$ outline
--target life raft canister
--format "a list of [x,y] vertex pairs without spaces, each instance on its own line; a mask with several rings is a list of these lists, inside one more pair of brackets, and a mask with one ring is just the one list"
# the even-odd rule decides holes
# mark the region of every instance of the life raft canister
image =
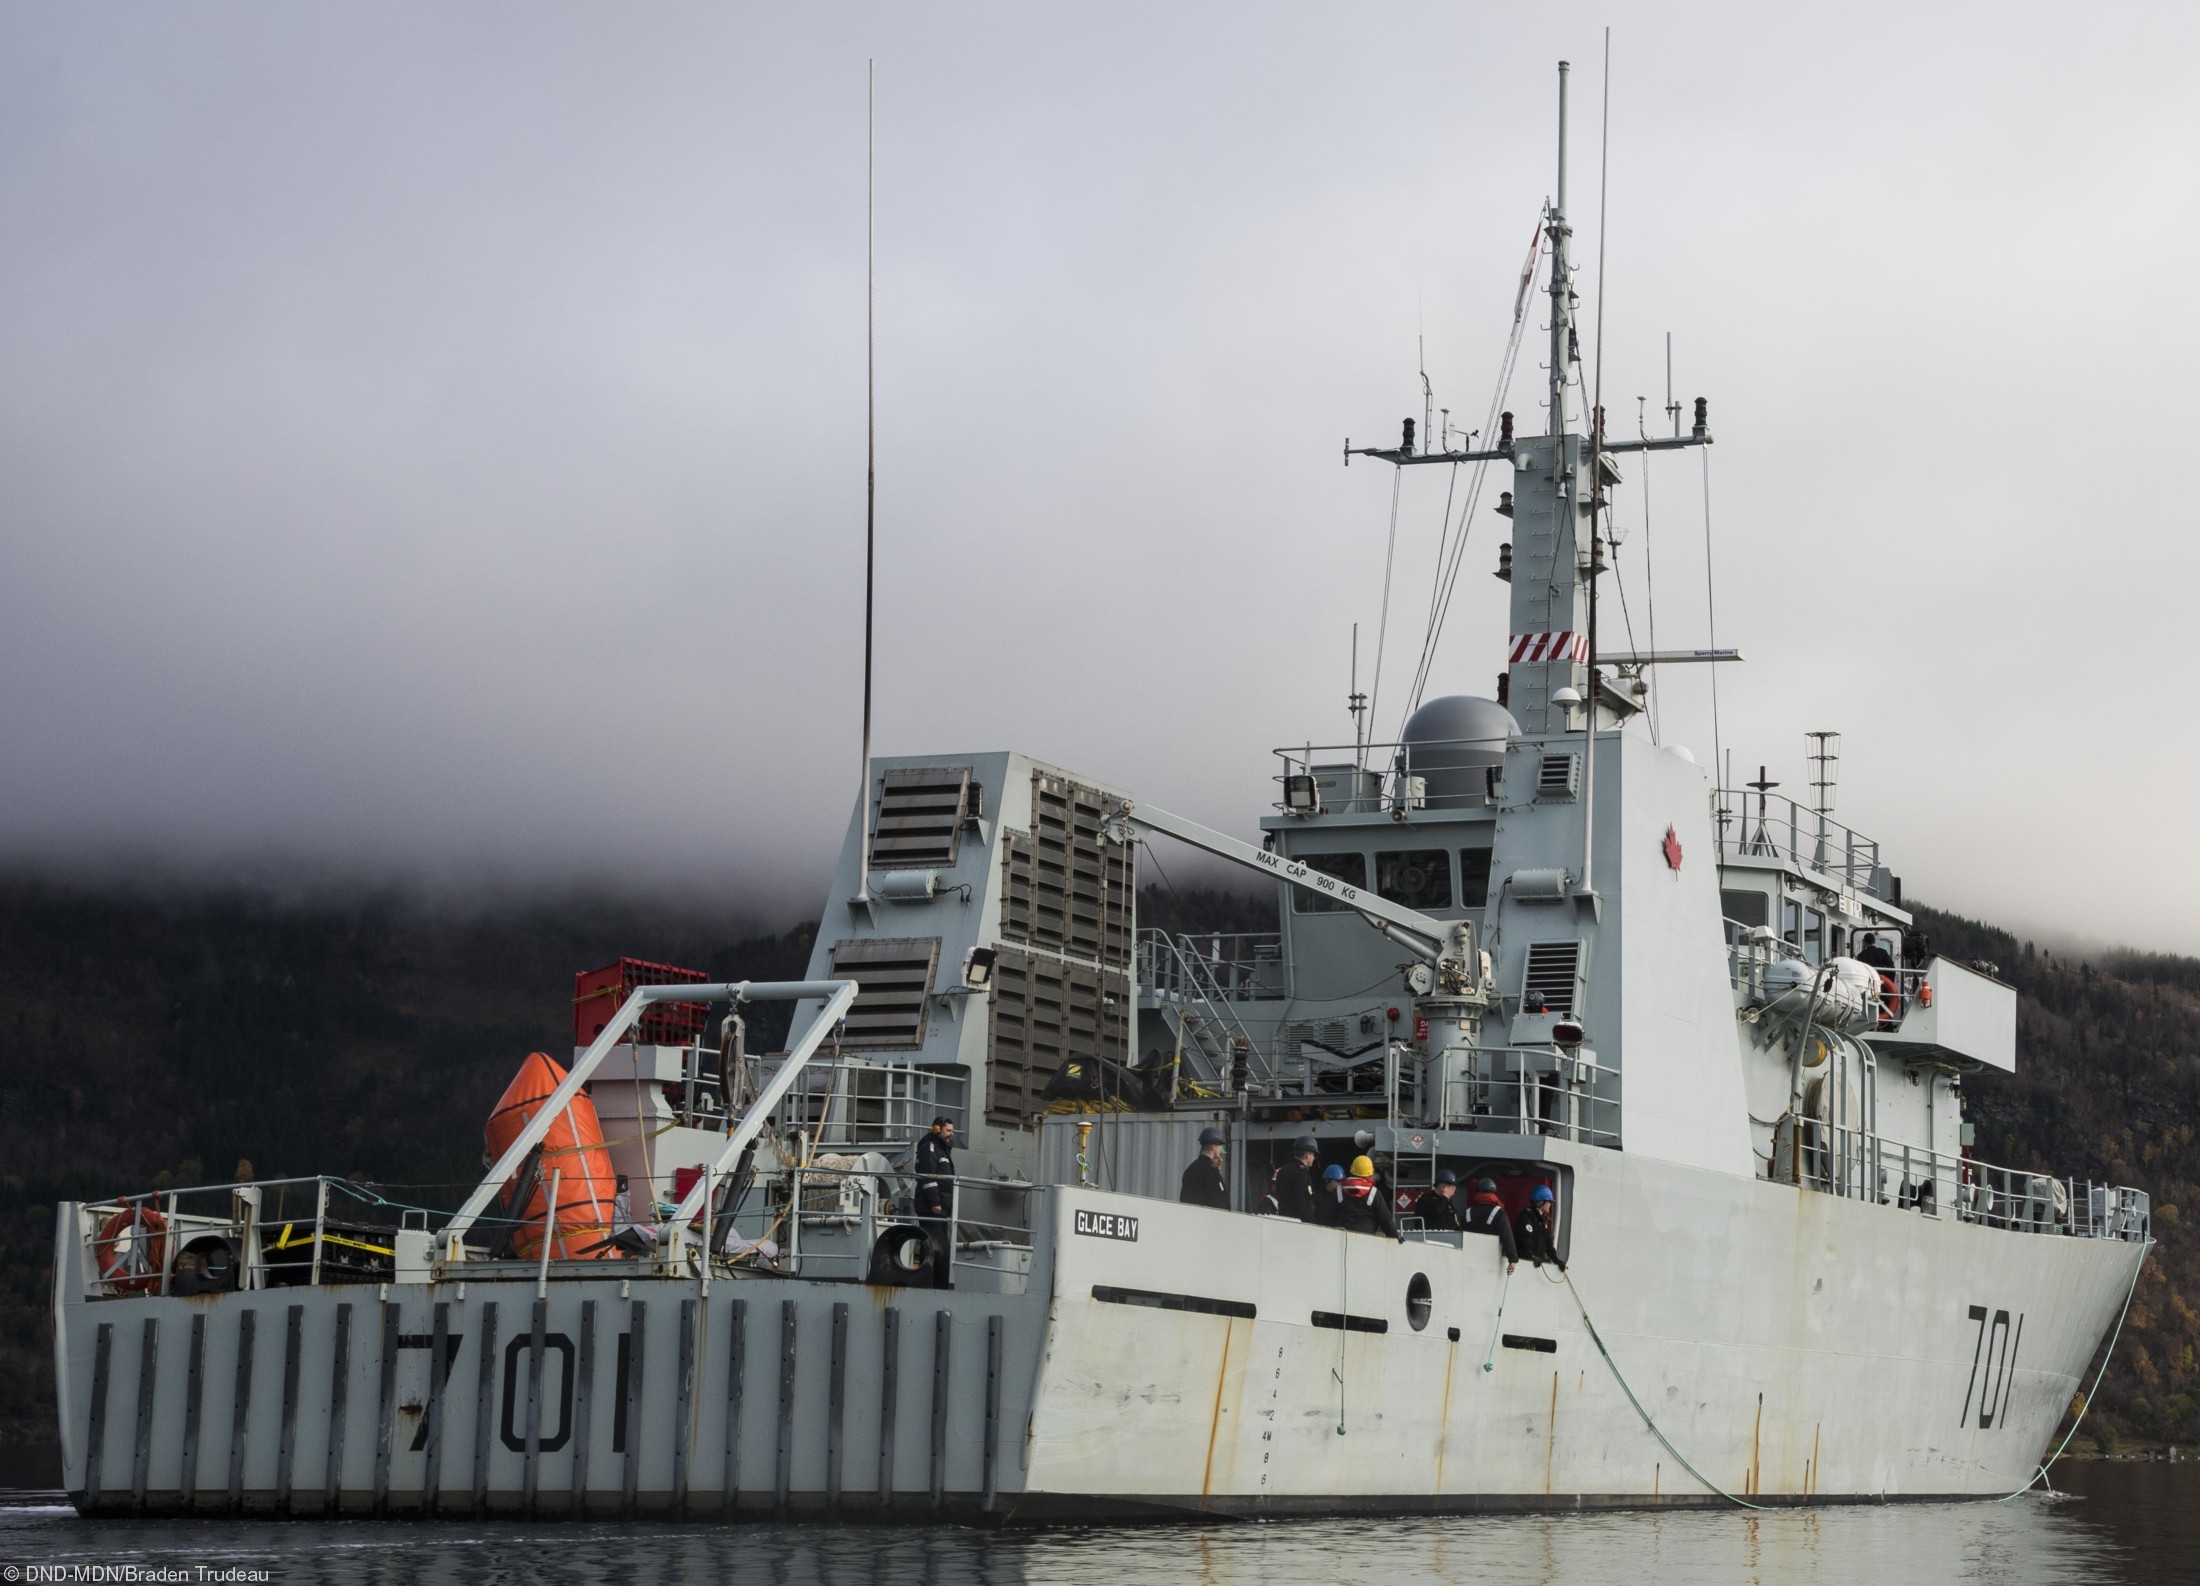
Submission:
[[[592,1249],[610,1236],[616,1176],[593,1101],[579,1093],[549,1126],[540,1143],[540,1170],[526,1204],[515,1212],[508,1208],[500,1215],[519,1218],[512,1251],[523,1260],[542,1255],[546,1218],[555,1225],[551,1255],[558,1259],[595,1259],[612,1252]],[[484,1132],[490,1162],[500,1158],[567,1076],[567,1070],[545,1054],[537,1051],[525,1059],[490,1115]],[[554,1175],[557,1183],[557,1206],[551,1211],[549,1200]]]
[[150,1293],[158,1288],[166,1261],[167,1223],[161,1214],[150,1206],[135,1202],[113,1213],[103,1224],[94,1242],[94,1255],[101,1282],[114,1294]]

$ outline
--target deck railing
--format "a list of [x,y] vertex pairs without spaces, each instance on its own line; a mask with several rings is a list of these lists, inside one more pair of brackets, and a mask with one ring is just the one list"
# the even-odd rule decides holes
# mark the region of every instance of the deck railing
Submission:
[[1386,1124],[1394,1131],[1435,1128],[1546,1137],[1616,1149],[1621,1144],[1617,1071],[1601,1067],[1594,1059],[1548,1045],[1474,1048],[1474,1072],[1443,1075],[1444,1059],[1426,1056],[1401,1042],[1391,1042],[1382,1055],[1382,1091]]
[[[1307,778],[1313,778],[1319,809],[1331,813],[1368,813],[1490,808],[1499,802],[1508,739],[1502,736],[1409,742],[1283,746],[1272,751],[1284,766],[1273,778],[1285,796],[1273,806],[1286,813],[1311,813],[1314,806],[1293,800],[1294,786],[1304,798]],[[1468,765],[1469,758],[1487,763]]]
[[[393,1203],[370,1187],[324,1176],[172,1189],[77,1206],[77,1236],[85,1247],[86,1299],[426,1280],[436,1253],[436,1235],[454,1213]],[[644,1251],[635,1258],[701,1275],[706,1240],[714,1273],[730,1277],[739,1266],[863,1281],[875,1263],[879,1235],[892,1227],[916,1227],[949,1245],[949,1264],[991,1272],[1002,1288],[1019,1287],[1033,1251],[1030,1182],[957,1176],[948,1217],[921,1219],[914,1208],[915,1178],[904,1164],[878,1170],[813,1164],[758,1173],[737,1232],[712,1227],[716,1195],[682,1240],[686,1252]],[[467,1269],[482,1277],[534,1276],[541,1280],[624,1276],[631,1263],[615,1250],[597,1259],[551,1258],[556,1242],[547,1240],[534,1258],[484,1255],[517,1226],[509,1217],[483,1215],[475,1232],[492,1243],[473,1252]],[[674,1210],[667,1204],[635,1206],[636,1227]]]
[[392,1273],[399,1234],[425,1230],[433,1213],[392,1203],[367,1186],[329,1176],[174,1188],[78,1206],[78,1228],[94,1293],[181,1295],[274,1287],[387,1281]]
[[[1862,1130],[1805,1120],[1799,1125],[1796,1147],[1797,1181],[1804,1187],[1834,1195],[1914,1210],[1922,1214],[2021,1232],[2144,1241],[2151,1237],[2151,1200],[2144,1190],[1990,1164],[1967,1156],[1930,1151]],[[1774,1176],[1782,1155],[1776,1148],[1773,1158],[1759,1157],[1762,1176]]]
[[1893,902],[1894,879],[1881,860],[1881,844],[1788,797],[1742,789],[1724,789],[1717,791],[1715,813],[1720,858],[1758,858],[1789,864],[1824,875],[1850,889]]
[[1179,1000],[1271,1001],[1286,997],[1281,932],[1172,934],[1157,930],[1141,930],[1138,940],[1138,971],[1140,987]]
[[[813,1066],[783,1100],[778,1110],[781,1133],[803,1129],[817,1151],[899,1151],[927,1131],[936,1117],[945,1116],[967,1132],[969,1080],[962,1074],[925,1066],[864,1060]],[[756,1063],[759,1089],[776,1072],[777,1060],[766,1059]]]

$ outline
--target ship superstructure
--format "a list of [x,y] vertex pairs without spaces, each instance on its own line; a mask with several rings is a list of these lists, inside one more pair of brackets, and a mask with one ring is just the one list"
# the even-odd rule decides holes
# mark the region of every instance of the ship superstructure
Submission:
[[[1988,969],[1931,953],[1877,844],[1831,821],[1829,744],[1812,806],[1729,788],[1644,723],[1662,668],[1736,662],[1736,652],[1639,653],[1599,643],[1601,528],[1630,456],[1712,443],[1705,403],[1670,437],[1613,440],[1570,393],[1577,339],[1563,170],[1547,216],[1551,374],[1546,432],[1475,449],[1360,448],[1382,462],[1508,468],[1510,615],[1499,698],[1429,698],[1392,743],[1287,750],[1258,844],[1201,829],[1108,782],[1005,751],[877,758],[849,826],[804,982],[725,985],[638,963],[588,983],[606,995],[463,1207],[396,1216],[332,1179],[137,1196],[59,1209],[54,1317],[68,1486],[83,1511],[974,1514],[1003,1520],[2004,1495],[2028,1482],[2134,1284],[2150,1238],[2145,1194],[1975,1160],[1961,1109],[1966,1075],[2014,1066],[2015,994]],[[1281,931],[1230,939],[1140,931],[1140,845],[1161,837],[1273,877]],[[1396,1241],[1259,1212],[1268,1177],[1306,1134],[1328,1162],[1371,1156],[1401,1217]],[[1507,1270],[1490,1239],[1434,1232],[1411,1208],[1445,1173],[1555,1200],[1557,1261]],[[596,1170],[561,1145],[585,1094],[626,1197],[600,1242],[567,1238],[565,1182]],[[1227,1135],[1232,1210],[1180,1204],[1177,1183],[1205,1128]],[[961,1134],[952,1196],[923,1202],[916,1145],[940,1116]],[[750,1053],[742,1011],[771,998],[798,1004],[786,1052]]]

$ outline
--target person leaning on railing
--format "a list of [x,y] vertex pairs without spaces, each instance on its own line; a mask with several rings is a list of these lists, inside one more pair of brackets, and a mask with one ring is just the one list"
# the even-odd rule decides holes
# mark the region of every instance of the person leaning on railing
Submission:
[[1565,1265],[1556,1252],[1555,1195],[1549,1184],[1537,1183],[1531,1191],[1529,1201],[1522,1211],[1515,1233],[1519,1256],[1539,1266],[1549,1262],[1564,1270]]
[[1466,1231],[1493,1236],[1499,1241],[1501,1257],[1509,1274],[1515,1268],[1519,1255],[1512,1226],[1493,1179],[1485,1177],[1476,1182],[1465,1220]]

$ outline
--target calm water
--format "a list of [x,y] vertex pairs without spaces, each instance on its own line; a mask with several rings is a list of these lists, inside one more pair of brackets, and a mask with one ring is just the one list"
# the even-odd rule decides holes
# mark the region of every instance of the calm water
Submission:
[[1995,1505],[1895,1506],[1756,1515],[1741,1512],[1309,1522],[1006,1534],[946,1529],[368,1523],[80,1522],[56,1494],[18,1488],[0,1492],[0,1564],[248,1567],[274,1582],[439,1583],[468,1586],[539,1582],[752,1583],[756,1586],[1157,1586],[1161,1583],[1520,1586],[1531,1583],[1718,1586],[1722,1583],[1989,1583],[1994,1586],[2099,1582],[2154,1586],[2200,1582],[2200,1465],[2064,1465],[2060,1493]]

